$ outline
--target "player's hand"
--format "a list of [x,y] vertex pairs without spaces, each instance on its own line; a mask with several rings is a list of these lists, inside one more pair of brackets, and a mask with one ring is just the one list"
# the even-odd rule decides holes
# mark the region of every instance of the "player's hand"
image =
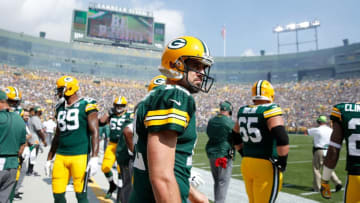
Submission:
[[196,188],[205,183],[205,182],[202,178],[200,174],[193,170],[191,170],[190,180],[189,178],[189,180],[191,185]]
[[330,188],[329,181],[327,181],[321,180],[321,185],[320,192],[322,197],[326,199],[331,199],[331,193]]
[[87,170],[86,168],[87,172],[90,168],[90,174],[88,175],[93,176],[96,174],[96,173],[98,169],[98,157],[91,157],[88,163]]
[[45,168],[45,176],[50,177],[51,174],[52,162],[53,161],[50,160],[46,161]]

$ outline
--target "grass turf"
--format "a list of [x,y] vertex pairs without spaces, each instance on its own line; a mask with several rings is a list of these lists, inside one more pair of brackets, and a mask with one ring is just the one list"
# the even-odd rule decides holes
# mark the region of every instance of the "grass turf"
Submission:
[[[322,202],[334,203],[343,201],[343,191],[332,193],[332,199],[328,200],[323,199],[319,193],[311,194],[313,177],[312,168],[312,149],[313,145],[312,142],[313,138],[308,136],[300,135],[289,135],[290,141],[290,150],[289,152],[287,169],[284,174],[284,180],[282,192],[285,192]],[[210,170],[209,163],[205,150],[205,146],[208,139],[206,133],[199,133],[193,161],[194,166],[207,170]],[[346,155],[346,150],[344,145],[341,151],[340,157],[335,170],[344,187],[346,179],[345,163]],[[240,168],[241,158],[237,153],[232,173],[233,174],[233,178],[242,179]],[[331,183],[332,188],[336,187]]]

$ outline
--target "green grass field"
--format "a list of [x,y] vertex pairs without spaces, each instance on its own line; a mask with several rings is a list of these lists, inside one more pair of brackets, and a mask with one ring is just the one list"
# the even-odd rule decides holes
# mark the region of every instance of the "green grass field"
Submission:
[[[324,200],[319,193],[308,195],[302,194],[311,192],[312,188],[313,173],[312,172],[312,137],[301,135],[289,135],[290,139],[290,152],[289,152],[287,169],[284,175],[284,182],[282,191],[318,201],[331,203],[342,202],[343,198],[343,191],[332,193],[332,200]],[[210,170],[209,163],[205,150],[205,146],[208,139],[207,135],[204,133],[198,133],[198,141],[195,150],[195,154],[193,158],[193,163],[195,167],[202,168],[206,170]],[[345,146],[343,146],[339,160],[335,172],[345,186],[346,176],[345,165],[346,151]],[[233,178],[242,179],[240,168],[241,158],[237,152],[232,173],[233,174]],[[336,187],[332,183],[332,188]]]

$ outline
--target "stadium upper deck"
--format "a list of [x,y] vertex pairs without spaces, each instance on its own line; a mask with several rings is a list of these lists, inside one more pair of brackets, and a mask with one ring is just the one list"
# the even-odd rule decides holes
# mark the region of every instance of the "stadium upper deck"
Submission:
[[[160,63],[161,53],[148,50],[144,50],[88,44],[70,43],[62,42],[31,36],[21,33],[12,32],[0,29],[0,63],[4,63],[12,65],[33,68],[45,69],[64,72],[77,72],[96,75],[118,77],[141,80],[147,80],[158,73],[157,68]],[[216,57],[212,72],[218,82],[252,82],[259,79],[270,79],[274,82],[281,82],[308,79],[321,79],[351,77],[360,75],[360,43],[315,51],[288,54],[247,57]]]

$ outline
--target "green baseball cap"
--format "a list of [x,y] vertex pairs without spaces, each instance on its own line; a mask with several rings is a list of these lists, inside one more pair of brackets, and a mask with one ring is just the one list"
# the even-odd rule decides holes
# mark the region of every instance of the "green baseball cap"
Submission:
[[327,122],[327,117],[323,115],[320,115],[317,119],[318,122],[325,123]]
[[0,100],[7,100],[8,98],[6,93],[2,90],[0,90]]
[[223,111],[227,111],[231,112],[232,110],[231,103],[226,101],[222,102],[220,104],[220,110]]
[[35,106],[34,108],[34,112],[43,111],[43,109],[39,106]]

